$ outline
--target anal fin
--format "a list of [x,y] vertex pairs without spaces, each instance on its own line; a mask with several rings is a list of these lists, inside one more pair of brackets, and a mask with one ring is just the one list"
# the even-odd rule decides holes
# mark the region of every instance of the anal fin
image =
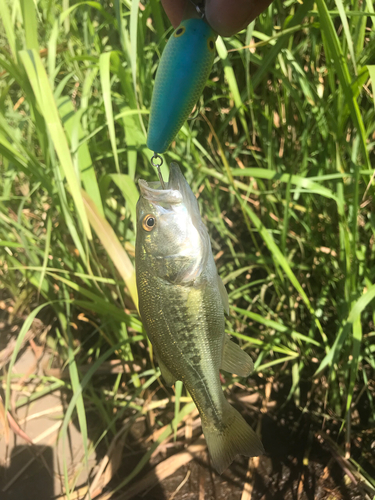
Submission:
[[231,341],[229,336],[226,334],[224,345],[221,365],[221,369],[230,373],[234,373],[242,377],[246,377],[252,372],[254,367],[253,362],[249,355],[244,351],[238,345]]

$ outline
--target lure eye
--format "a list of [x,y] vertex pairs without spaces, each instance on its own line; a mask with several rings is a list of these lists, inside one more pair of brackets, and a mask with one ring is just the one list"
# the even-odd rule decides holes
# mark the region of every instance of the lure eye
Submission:
[[185,33],[186,29],[185,26],[181,26],[179,27],[175,30],[175,31],[173,36],[177,38],[181,36]]
[[213,37],[209,37],[211,38],[208,38],[207,43],[208,48],[210,52],[213,52],[215,47],[215,41]]
[[142,225],[143,229],[149,232],[153,230],[155,226],[156,222],[156,221],[155,217],[151,214],[149,214],[145,216],[142,222]]

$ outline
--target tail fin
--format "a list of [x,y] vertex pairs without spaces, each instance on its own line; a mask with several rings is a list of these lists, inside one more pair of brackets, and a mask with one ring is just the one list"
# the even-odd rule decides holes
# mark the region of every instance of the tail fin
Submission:
[[260,440],[256,434],[239,413],[225,400],[222,424],[219,429],[202,421],[202,426],[214,468],[215,468],[220,475],[232,462],[238,454],[250,457],[258,456],[264,453],[264,449]]

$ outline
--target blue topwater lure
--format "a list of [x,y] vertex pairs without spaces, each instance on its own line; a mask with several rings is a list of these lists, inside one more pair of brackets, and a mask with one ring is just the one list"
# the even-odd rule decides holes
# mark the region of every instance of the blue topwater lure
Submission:
[[156,75],[155,84],[152,97],[147,142],[147,147],[156,153],[164,153],[193,109],[201,94],[208,78],[214,59],[216,34],[204,19],[194,18],[182,21],[169,39],[162,55]]

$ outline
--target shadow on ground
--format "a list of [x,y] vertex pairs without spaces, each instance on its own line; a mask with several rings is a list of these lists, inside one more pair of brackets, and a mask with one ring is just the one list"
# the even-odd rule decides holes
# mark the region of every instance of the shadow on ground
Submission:
[[54,496],[54,481],[53,466],[54,460],[52,447],[46,446],[40,446],[20,445],[13,448],[11,454],[9,462],[9,467],[0,467],[0,496],[1,500],[51,500]]

